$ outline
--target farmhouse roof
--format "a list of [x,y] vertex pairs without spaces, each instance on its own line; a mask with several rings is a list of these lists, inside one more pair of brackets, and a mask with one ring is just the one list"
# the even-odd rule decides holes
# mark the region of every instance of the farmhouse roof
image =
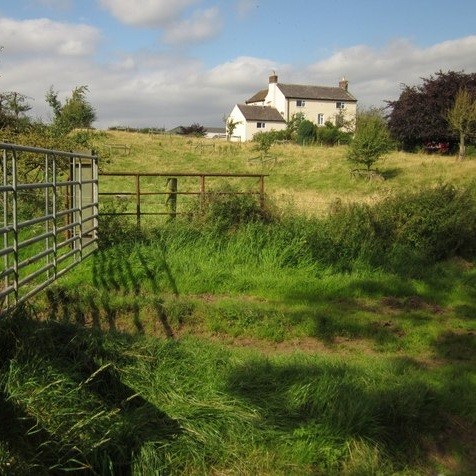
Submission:
[[243,104],[238,104],[237,106],[247,121],[257,121],[280,122],[285,122],[283,118],[276,108],[271,107],[259,106],[255,106]]
[[328,100],[357,101],[355,97],[343,88],[339,87],[313,86],[308,85],[282,84],[278,83],[277,86],[279,88],[286,98],[297,99],[322,100]]
[[260,102],[265,100],[268,92],[268,89],[263,89],[254,95],[249,99],[246,102],[246,104],[257,102]]

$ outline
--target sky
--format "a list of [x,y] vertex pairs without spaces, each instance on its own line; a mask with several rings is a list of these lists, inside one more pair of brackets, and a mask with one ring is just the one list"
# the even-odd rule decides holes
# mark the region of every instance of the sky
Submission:
[[399,97],[403,85],[416,85],[440,71],[476,72],[476,1],[472,0],[188,0],[0,0],[0,92],[15,91],[26,96],[31,107],[30,116],[50,122],[53,114],[44,98],[51,86],[63,103],[76,86],[88,86],[87,99],[96,110],[97,120],[93,126],[103,129],[114,126],[171,128],[196,123],[206,126],[224,126],[223,117],[228,115],[236,103],[243,103],[258,91],[267,88],[268,78],[275,71],[281,83],[336,86],[343,76],[349,81],[349,90],[357,99],[360,107],[380,107]]

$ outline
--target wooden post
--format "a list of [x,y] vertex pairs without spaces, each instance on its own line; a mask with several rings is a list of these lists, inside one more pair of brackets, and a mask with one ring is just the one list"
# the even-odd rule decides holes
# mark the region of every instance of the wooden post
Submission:
[[205,205],[205,175],[201,175],[200,180],[200,213],[202,213]]
[[140,196],[140,176],[138,173],[136,176],[136,209],[137,227],[140,228],[141,221],[141,217]]
[[173,219],[176,217],[177,207],[177,201],[178,179],[173,177],[167,179],[167,187],[169,192],[166,203],[167,203],[168,207],[169,214],[171,219]]
[[265,203],[265,196],[264,179],[264,175],[261,175],[259,185],[260,189],[259,194],[260,192],[260,206],[262,211],[264,211]]

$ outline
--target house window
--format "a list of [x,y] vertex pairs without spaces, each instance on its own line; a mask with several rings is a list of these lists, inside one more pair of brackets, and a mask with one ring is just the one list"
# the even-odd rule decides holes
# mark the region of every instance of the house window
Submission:
[[297,99],[299,100],[296,100],[296,106],[299,107],[305,107],[305,103],[306,101],[301,99]]
[[343,102],[338,101],[337,103],[336,101],[336,108],[339,109],[344,109],[345,107],[345,103]]
[[257,122],[257,128],[265,128],[265,122]]
[[324,125],[324,114],[320,113],[319,115],[318,113],[317,120],[317,125]]

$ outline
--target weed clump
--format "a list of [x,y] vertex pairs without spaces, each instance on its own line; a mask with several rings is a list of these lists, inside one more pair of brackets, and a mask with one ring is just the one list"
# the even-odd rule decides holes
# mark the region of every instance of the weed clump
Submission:
[[191,211],[192,223],[222,232],[236,230],[245,225],[252,223],[271,223],[274,219],[272,209],[269,202],[265,203],[260,203],[260,198],[255,195],[244,193],[240,194],[230,186],[226,186],[223,190],[208,193],[205,199],[199,204],[199,208]]
[[360,262],[375,267],[381,267],[398,272],[416,271],[420,268],[457,255],[468,257],[474,256],[476,249],[476,198],[474,187],[461,190],[449,185],[442,185],[435,188],[422,190],[411,194],[390,197],[373,207],[363,204],[343,207],[319,223],[312,237],[312,252],[315,259],[325,264],[336,266],[341,269],[349,270]]

